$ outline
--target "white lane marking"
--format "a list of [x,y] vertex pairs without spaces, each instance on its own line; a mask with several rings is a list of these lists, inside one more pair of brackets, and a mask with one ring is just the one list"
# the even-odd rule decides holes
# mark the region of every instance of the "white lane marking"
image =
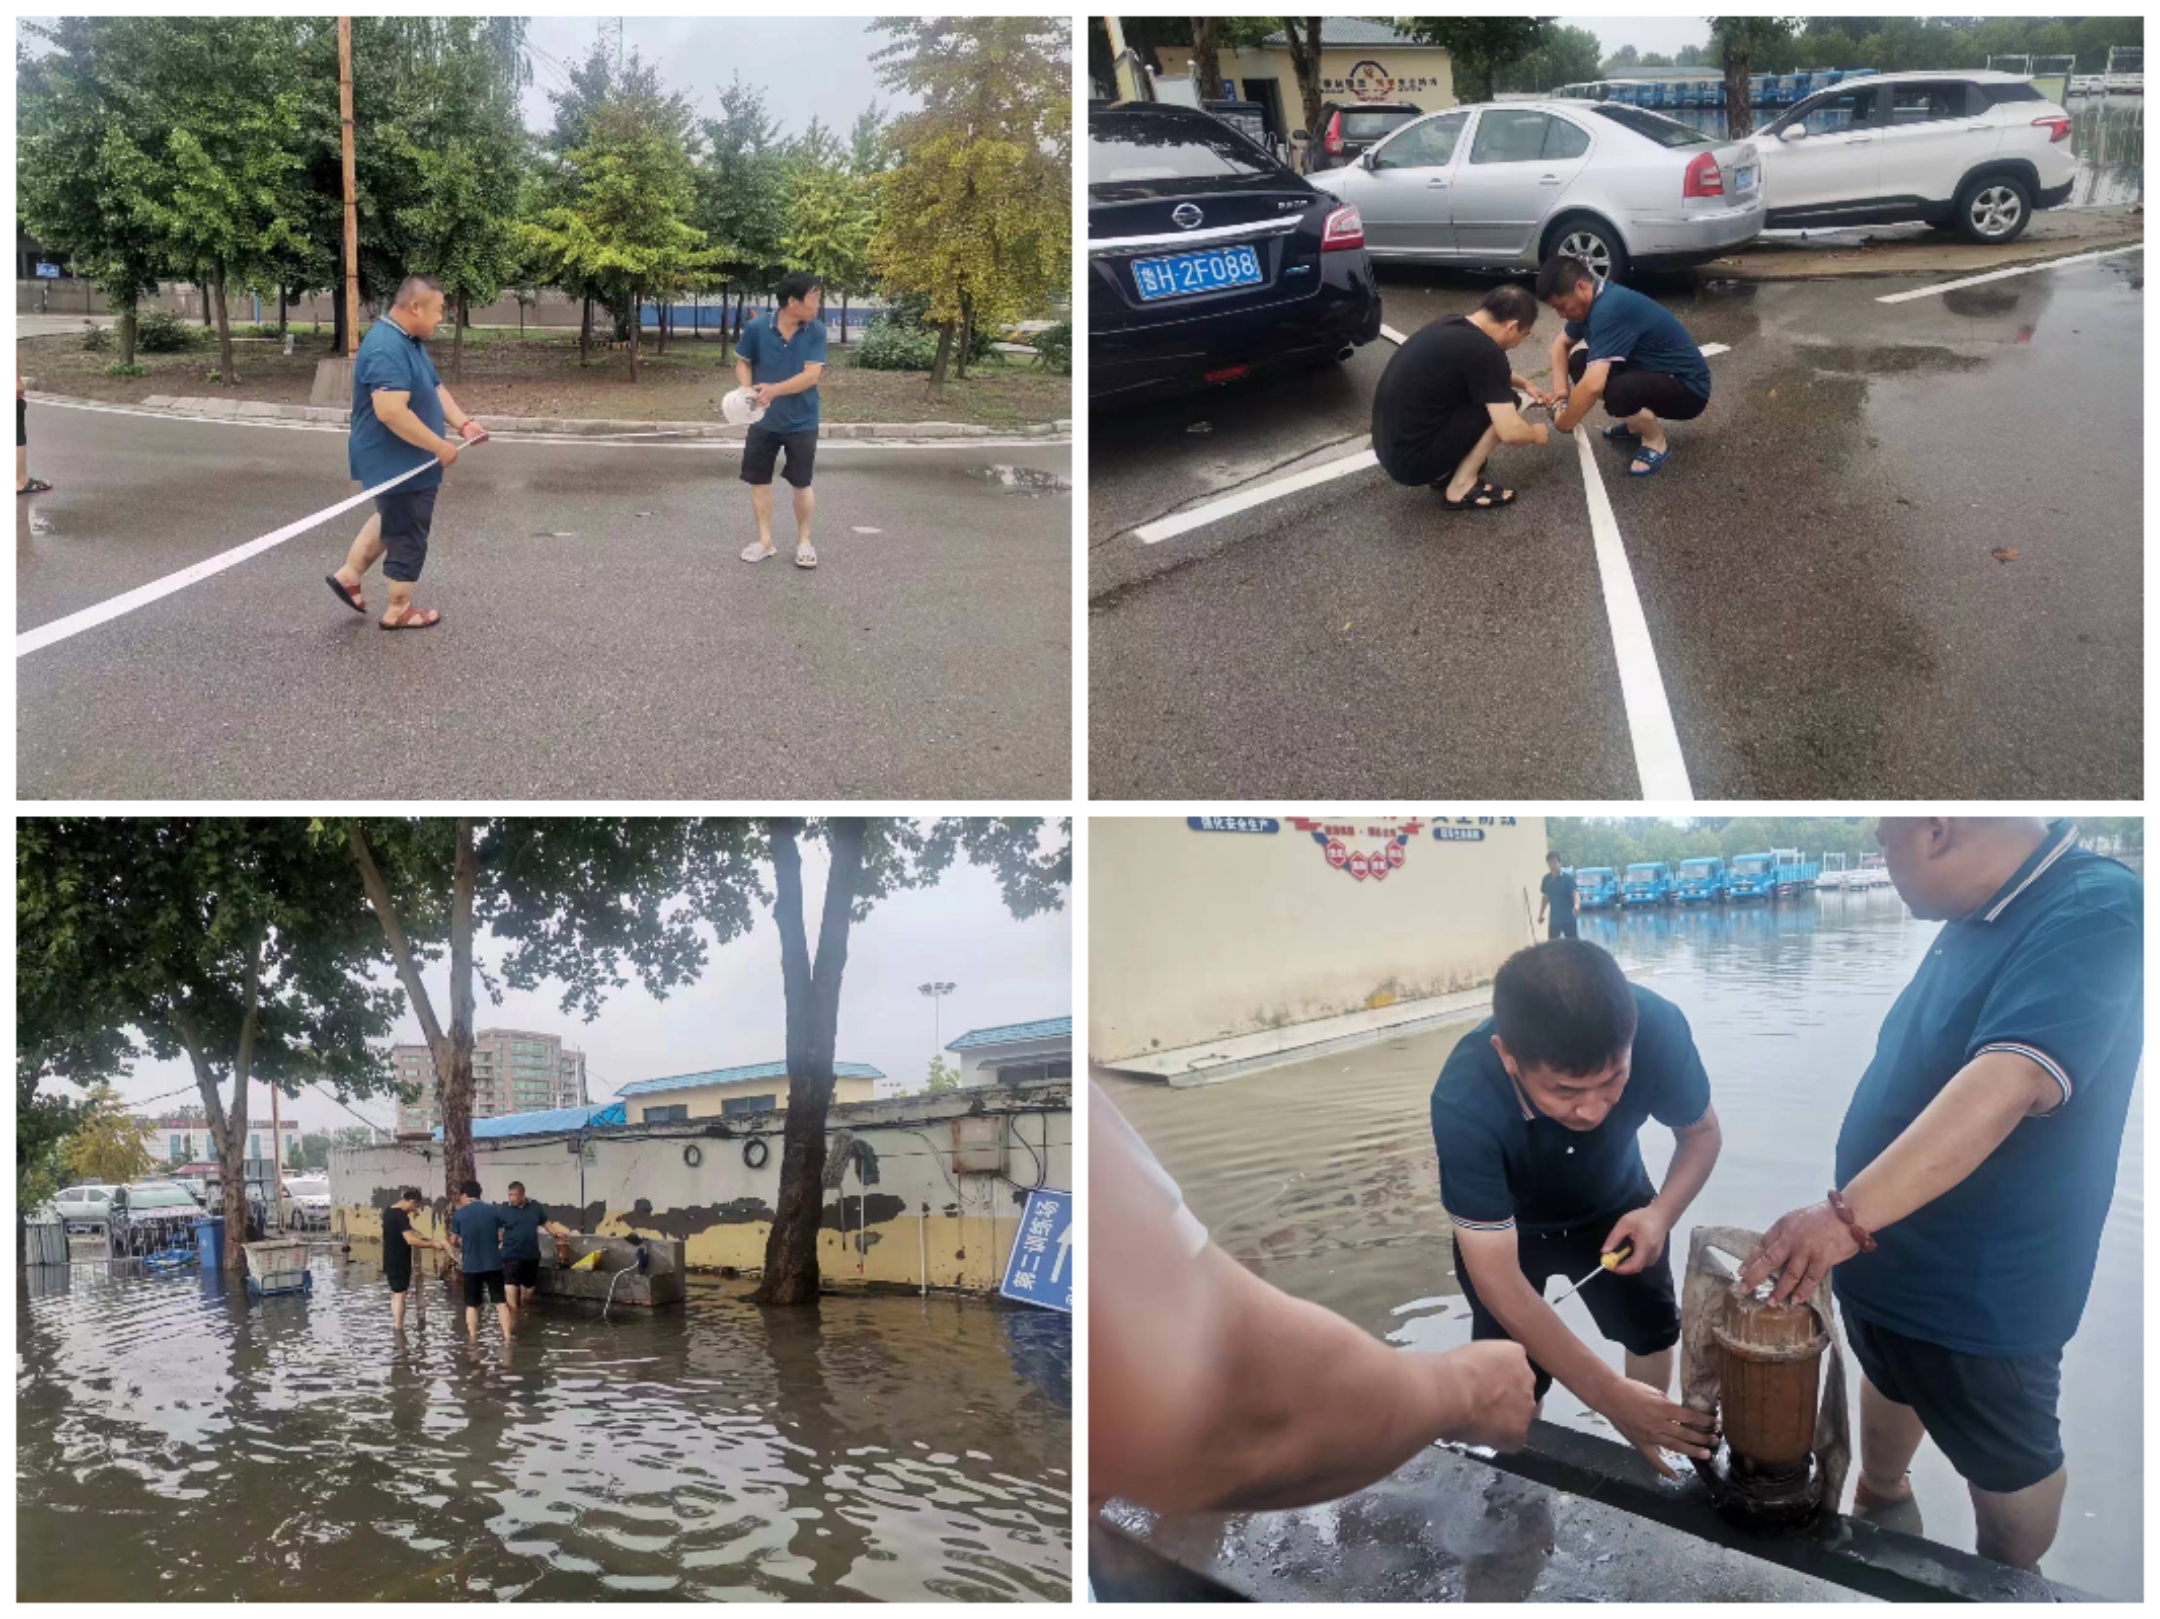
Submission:
[[1646,801],[1692,801],[1693,795],[1658,667],[1656,655],[1612,509],[1585,431],[1575,432],[1603,597],[1605,602],[1642,798]]
[[1894,304],[2007,278],[2060,267],[2143,251],[2143,243],[2130,246],[2067,256],[2062,258],[2008,268],[1920,288],[1878,297],[1875,301],[1887,304]]
[[1256,485],[1235,495],[1143,525],[1134,531],[1143,544],[1151,545],[1265,503],[1377,465],[1376,455],[1370,449],[1307,469],[1287,477]]
[[1406,335],[1383,323],[1379,328],[1381,336],[1395,345],[1400,346],[1406,342]]
[[91,607],[18,635],[17,659],[126,614],[230,568],[314,528],[413,477],[434,463],[430,461],[286,526]]
[[1706,358],[1730,351],[1730,346],[1720,343],[1713,343],[1700,346],[1700,353]]
[[[48,408],[140,417],[169,423],[286,430],[347,435],[346,425],[252,417],[208,417],[44,397],[34,392],[28,395],[29,402]],[[840,449],[955,450],[1071,444],[1070,434],[1031,437],[934,439],[820,439],[820,454]],[[499,444],[590,445],[605,448],[629,437],[681,437],[681,429],[658,433],[613,435],[506,432],[491,434],[491,441]],[[743,440],[705,439],[689,444],[654,444],[652,449],[741,450]]]
[[862,535],[877,535],[883,532],[879,527],[853,526],[852,532]]

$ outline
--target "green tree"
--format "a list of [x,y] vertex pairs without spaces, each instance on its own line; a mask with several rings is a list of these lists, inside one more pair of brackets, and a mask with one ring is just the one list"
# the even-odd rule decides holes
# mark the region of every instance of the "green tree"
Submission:
[[1722,66],[1726,90],[1728,137],[1737,141],[1752,132],[1753,124],[1749,80],[1753,62],[1768,51],[1791,42],[1794,30],[1789,18],[1755,17],[1710,17],[1711,44]]
[[303,101],[298,28],[292,18],[138,17],[123,19],[112,48],[130,63],[130,95],[139,97],[144,116],[129,122],[148,132],[132,157],[117,166],[118,193],[170,263],[191,269],[208,287],[218,333],[221,384],[238,382],[227,307],[231,288],[270,276],[276,260],[304,234],[306,211],[299,152]]
[[48,25],[25,20],[23,30],[51,47],[48,52],[21,56],[18,75],[18,213],[45,248],[65,257],[74,273],[97,286],[117,315],[119,365],[135,363],[137,307],[142,299],[156,295],[160,263],[156,238],[131,201],[141,159],[142,132],[129,130],[129,116],[142,110],[117,77],[127,59],[108,47],[125,26],[122,19],[74,16]]
[[1544,92],[1566,84],[1596,80],[1600,75],[1600,43],[1596,35],[1585,29],[1556,25],[1549,30],[1542,45],[1495,69],[1493,83],[1495,90]]
[[1613,53],[1602,65],[1601,76],[1623,75],[1630,69],[1640,64],[1640,56],[1636,47],[1627,43]]
[[572,201],[545,210],[537,221],[524,225],[524,237],[558,282],[606,288],[619,302],[628,329],[631,382],[639,378],[641,300],[650,291],[670,292],[724,261],[724,251],[707,248],[707,235],[689,222],[696,202],[693,170],[685,138],[690,115],[680,97],[662,94],[657,74],[633,59],[605,102],[588,119],[585,144],[568,154],[567,167],[577,178]]
[[295,1144],[291,1155],[292,1167],[310,1171],[321,1171],[327,1168],[332,1139],[328,1133],[303,1131]]
[[960,1070],[946,1061],[940,1052],[932,1056],[929,1066],[926,1089],[932,1093],[939,1093],[955,1091],[961,1088]]
[[850,296],[865,287],[869,274],[869,250],[876,223],[874,178],[850,173],[837,150],[822,159],[807,150],[791,153],[788,169],[786,231],[781,244],[789,266],[818,274],[830,294],[840,299],[843,344],[846,340],[846,313]]
[[723,357],[731,328],[738,335],[747,294],[771,290],[785,269],[786,185],[785,155],[776,122],[766,108],[762,90],[745,82],[738,72],[719,93],[720,117],[701,122],[706,155],[698,171],[695,221],[711,243],[729,254],[727,278],[722,282],[723,298],[733,298],[733,321],[723,314]]
[[963,374],[975,331],[1041,306],[1070,283],[1071,161],[1069,30],[1057,18],[1039,17],[883,18],[875,27],[895,38],[874,56],[887,87],[920,98],[922,110],[895,120],[891,136],[899,164],[880,176],[880,218],[870,257],[887,293],[922,293],[928,300],[927,320],[940,331],[930,384],[942,387],[957,335]]
[[[779,819],[760,824],[773,873],[772,910],[781,941],[789,1083],[780,1187],[756,1300],[767,1305],[814,1305],[820,1286],[817,1239],[824,1215],[827,1121],[834,1083],[833,1066],[841,988],[852,927],[868,915],[877,901],[897,891],[934,885],[958,858],[986,868],[997,878],[1007,908],[1019,918],[1061,907],[1070,881],[1069,821],[1061,826],[1062,844],[1046,848],[1042,823],[1031,819],[916,821],[848,817],[822,821]],[[801,843],[815,840],[826,845],[829,867],[813,957],[805,928]],[[716,831],[733,823],[711,822]]]
[[154,1168],[154,1158],[147,1145],[144,1119],[130,1112],[109,1083],[93,1086],[61,1154],[69,1179],[123,1185],[146,1179]]
[[[317,1079],[342,1096],[371,1094],[391,1086],[389,1063],[370,1043],[388,1037],[397,997],[367,981],[382,959],[381,935],[351,880],[349,863],[298,819],[225,817],[158,819],[37,817],[18,822],[18,973],[37,1012],[39,1042],[48,1067],[58,1061],[79,1078],[107,1078],[145,1050],[161,1060],[188,1058],[222,1172],[227,1231],[245,1229],[243,1169],[250,1083],[262,1081],[290,1095]],[[245,1262],[237,1241],[226,1246],[228,1269]]]
[[1465,103],[1491,99],[1495,70],[1545,46],[1552,27],[1551,19],[1527,17],[1434,17],[1396,18],[1395,28],[1410,37],[1446,48],[1450,52],[1456,96]]

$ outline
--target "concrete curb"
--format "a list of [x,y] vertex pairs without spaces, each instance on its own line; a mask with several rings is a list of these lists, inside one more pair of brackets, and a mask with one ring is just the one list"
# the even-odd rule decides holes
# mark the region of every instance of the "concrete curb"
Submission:
[[[474,417],[491,433],[565,435],[602,437],[649,433],[666,433],[688,438],[742,442],[746,429],[726,424],[696,421],[528,418],[482,415]],[[1069,436],[1073,422],[1068,418],[1007,428],[994,428],[978,424],[943,422],[825,424],[819,432],[825,439],[955,439]],[[346,425],[350,412],[341,408],[190,396],[154,396],[141,400],[138,408],[167,411],[175,415],[219,419],[277,419]],[[54,403],[96,405],[112,402],[41,393],[37,397]]]
[[2077,236],[2026,238],[2007,248],[1962,247],[1928,242],[1887,242],[1826,249],[1764,244],[1699,265],[1697,272],[1713,278],[1768,282],[1802,281],[1861,277],[1924,276],[1954,277],[2034,264],[2086,253],[2144,244],[2142,227],[2133,223],[2123,230]]

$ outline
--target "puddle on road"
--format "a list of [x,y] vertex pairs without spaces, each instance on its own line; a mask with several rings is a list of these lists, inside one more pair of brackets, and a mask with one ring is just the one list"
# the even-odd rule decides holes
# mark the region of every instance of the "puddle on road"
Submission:
[[1070,494],[1073,486],[1064,476],[1043,469],[1007,464],[994,464],[982,469],[982,475],[995,485],[1005,490],[1034,498]]
[[1066,1318],[954,1298],[828,1297],[816,1312],[758,1310],[739,1285],[693,1280],[686,1308],[611,1318],[561,1300],[542,1305],[508,1347],[492,1334],[472,1347],[446,1294],[432,1290],[397,1342],[379,1270],[319,1253],[313,1296],[250,1302],[215,1276],[114,1277],[101,1262],[30,1270],[18,1291],[18,1598],[24,1600],[604,1600],[650,1595],[673,1599],[1067,1600],[1070,1565],[1070,1329]]

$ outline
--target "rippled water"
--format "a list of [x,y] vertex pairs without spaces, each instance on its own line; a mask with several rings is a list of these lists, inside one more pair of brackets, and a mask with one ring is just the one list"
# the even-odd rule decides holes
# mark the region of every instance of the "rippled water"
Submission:
[[[1218,1242],[1266,1279],[1402,1345],[1441,1350],[1469,1341],[1470,1319],[1453,1275],[1427,1110],[1432,1082],[1468,1023],[1199,1089],[1179,1090],[1107,1076],[1101,1082],[1172,1174]],[[1758,1228],[1824,1194],[1845,1106],[1873,1051],[1879,1024],[1937,929],[1907,917],[1893,890],[1816,895],[1787,905],[1584,916],[1582,935],[1606,946],[1687,1013],[1710,1074],[1725,1144],[1714,1177],[1670,1242],[1684,1256],[1693,1220]],[[2065,1360],[2060,1414],[2070,1479],[2061,1535],[2043,1567],[2052,1578],[2111,1597],[2135,1600],[2142,1590],[2142,1082],[2131,1110],[2091,1299]],[[1913,1468],[1927,1535],[1968,1550],[1974,1545],[1970,1499],[1948,1462],[1928,1444]],[[1603,1421],[1557,1390],[1545,1417],[1596,1431]],[[1663,1177],[1672,1137],[1653,1125],[1640,1138],[1653,1181]],[[1560,1311],[1586,1342],[1602,1343],[1579,1298]]]
[[816,1311],[763,1311],[743,1300],[743,1284],[694,1281],[684,1310],[611,1314],[560,1300],[541,1305],[507,1347],[490,1325],[477,1346],[438,1286],[397,1343],[379,1270],[319,1252],[313,1295],[251,1302],[216,1276],[109,1276],[104,1262],[30,1271],[18,1294],[18,1598],[23,1599],[585,1600],[708,1599],[1066,1600],[1070,1589],[1070,1332],[1066,1318],[950,1298],[828,1297]]

